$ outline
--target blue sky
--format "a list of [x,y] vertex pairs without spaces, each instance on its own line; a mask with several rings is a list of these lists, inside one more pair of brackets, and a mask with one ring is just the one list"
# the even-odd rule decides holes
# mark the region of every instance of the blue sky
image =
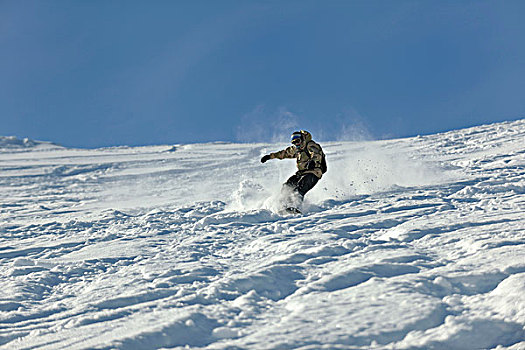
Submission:
[[297,128],[309,129],[317,139],[330,140],[353,137],[386,138],[426,134],[480,124],[525,118],[525,1],[114,1],[110,0],[74,1],[0,1],[0,134],[52,141],[68,146],[81,147],[163,144],[216,141],[271,141]]

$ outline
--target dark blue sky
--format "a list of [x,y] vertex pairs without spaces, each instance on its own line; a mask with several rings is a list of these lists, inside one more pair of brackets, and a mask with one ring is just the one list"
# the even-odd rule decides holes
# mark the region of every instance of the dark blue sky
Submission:
[[396,137],[430,133],[498,121],[525,118],[525,1],[152,1],[0,1],[0,134],[52,141],[68,146],[85,147],[224,141],[269,141],[296,128],[306,128],[322,141],[358,134],[374,138]]

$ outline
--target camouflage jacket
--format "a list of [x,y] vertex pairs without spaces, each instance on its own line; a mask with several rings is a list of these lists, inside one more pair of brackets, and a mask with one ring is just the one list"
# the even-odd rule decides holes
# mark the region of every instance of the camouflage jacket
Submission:
[[[301,174],[311,173],[320,178],[322,177],[321,164],[323,156],[323,151],[320,145],[313,141],[310,133],[306,131],[302,131],[304,140],[300,147],[292,146],[278,152],[270,153],[270,159],[275,159],[296,158],[297,162],[298,173]],[[307,166],[310,160],[313,160],[315,165],[314,169],[308,169]]]

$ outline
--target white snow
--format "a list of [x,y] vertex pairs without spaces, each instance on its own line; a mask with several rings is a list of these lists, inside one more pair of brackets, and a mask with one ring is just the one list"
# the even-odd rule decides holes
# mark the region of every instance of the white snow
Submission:
[[0,151],[7,149],[11,151],[20,150],[30,149],[33,151],[37,149],[51,149],[62,148],[61,146],[48,142],[39,141],[35,141],[28,138],[20,139],[15,136],[0,136]]
[[258,159],[265,153],[283,148],[286,144],[238,144],[220,143],[81,150],[11,137],[0,137],[0,349],[471,349],[525,349],[525,119],[412,138],[371,142],[323,142],[330,170],[306,197],[302,216],[279,216],[277,197],[282,183],[294,172],[294,162],[273,160],[263,165]]

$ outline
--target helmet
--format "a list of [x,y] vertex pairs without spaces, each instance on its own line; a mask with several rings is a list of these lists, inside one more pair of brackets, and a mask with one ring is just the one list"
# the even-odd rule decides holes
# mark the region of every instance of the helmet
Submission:
[[296,146],[300,146],[304,139],[302,133],[299,131],[295,131],[297,132],[293,132],[291,136],[291,143],[295,145]]

